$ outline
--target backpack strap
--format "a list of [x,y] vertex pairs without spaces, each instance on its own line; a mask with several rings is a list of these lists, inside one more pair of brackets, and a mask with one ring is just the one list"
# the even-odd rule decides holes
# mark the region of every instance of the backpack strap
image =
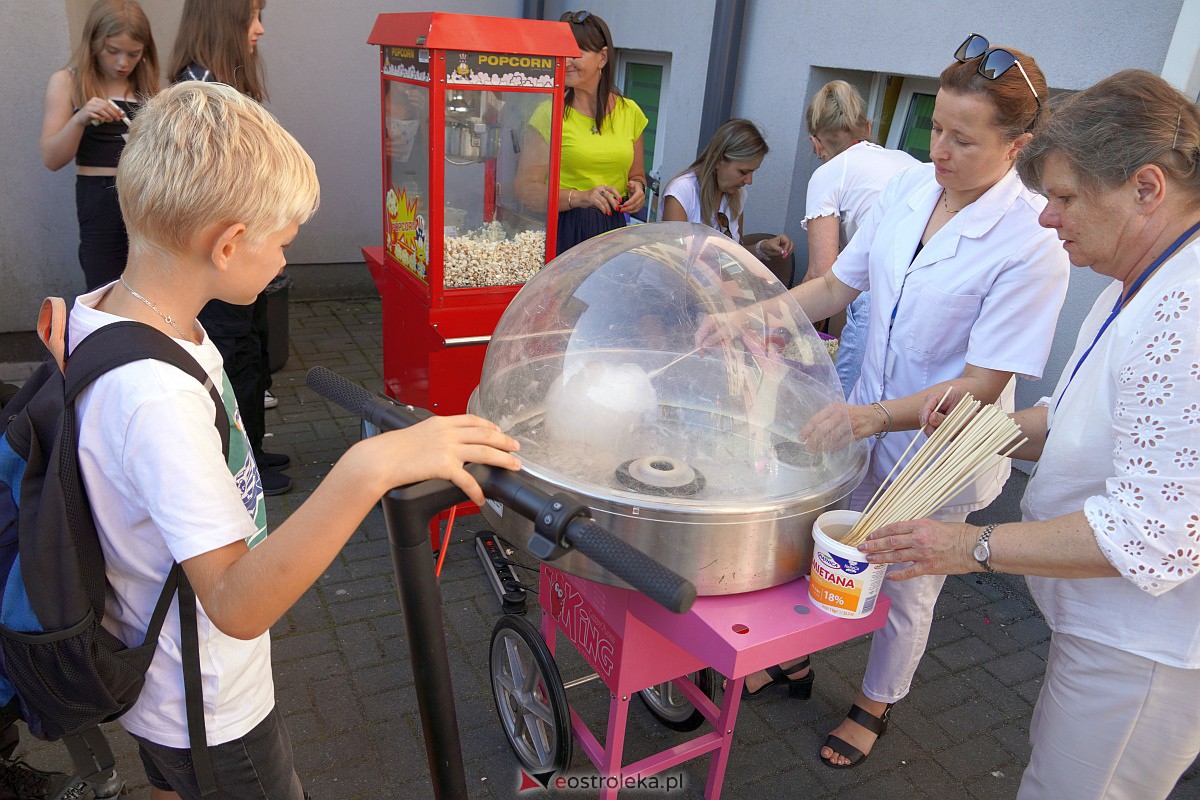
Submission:
[[75,775],[87,783],[97,797],[104,798],[116,797],[120,794],[124,794],[124,782],[117,773],[116,760],[103,730],[96,724],[76,732],[63,736],[62,740],[68,751],[72,761]]
[[[80,342],[70,354],[67,363],[60,445],[62,452],[74,452],[78,446],[77,423],[75,401],[79,394],[97,378],[110,370],[128,363],[148,359],[164,361],[184,371],[206,386],[216,406],[214,421],[222,442],[222,453],[228,458],[230,435],[229,422],[221,396],[207,374],[189,353],[163,333],[145,324],[133,321],[122,321],[97,329]],[[85,491],[81,481],[64,495],[77,551],[84,563],[99,564],[104,560],[97,537],[79,535],[84,528],[77,521],[90,518]],[[102,570],[82,569],[82,575],[93,610],[99,620],[103,617],[106,578]]]
[[190,375],[206,387],[216,406],[214,421],[221,438],[223,453],[228,457],[230,436],[229,423],[219,391],[203,367],[181,346],[170,337],[150,326],[136,321],[126,320],[99,328],[80,342],[70,354],[69,369],[66,373],[66,401],[69,407],[83,390],[101,375],[117,367],[140,360],[153,359],[170,364]]
[[180,565],[176,564],[173,569],[178,571],[179,610],[185,696],[185,707],[191,757],[199,791],[202,796],[208,796],[217,790],[211,757],[207,744],[203,700],[202,676],[200,671],[196,600],[193,590]]
[[64,371],[67,345],[66,336],[68,313],[63,298],[57,297],[46,297],[43,302],[39,314],[37,325],[37,333],[61,372]]
[[200,668],[196,600],[194,592],[181,565],[173,564],[151,617],[144,642],[157,641],[174,593],[178,590],[179,601],[178,605],[185,697],[185,711],[189,737],[189,746],[198,788],[202,796],[207,796],[216,790],[215,775],[207,742],[203,700],[202,674]]

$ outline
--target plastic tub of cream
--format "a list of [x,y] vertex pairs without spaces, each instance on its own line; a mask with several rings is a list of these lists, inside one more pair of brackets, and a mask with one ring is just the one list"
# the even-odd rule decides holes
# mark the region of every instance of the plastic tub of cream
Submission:
[[814,551],[810,579],[810,596],[816,606],[831,614],[847,618],[859,618],[869,615],[874,608],[887,568],[887,564],[871,564],[857,548],[842,544],[840,540],[850,531],[860,515],[858,511],[832,510],[820,514],[813,524]]

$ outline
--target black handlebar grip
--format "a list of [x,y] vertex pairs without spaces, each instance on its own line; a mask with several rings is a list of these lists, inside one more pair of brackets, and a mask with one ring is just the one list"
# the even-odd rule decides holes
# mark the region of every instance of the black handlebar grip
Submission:
[[598,564],[667,609],[676,613],[683,613],[690,609],[696,598],[696,590],[693,584],[624,541],[616,537],[588,517],[577,517],[568,523],[565,536],[570,544]]
[[379,396],[373,395],[364,388],[321,366],[313,366],[306,375],[306,383],[315,392],[346,410],[376,425],[380,430],[387,431],[406,428],[431,415],[427,410],[399,404]]
[[322,366],[313,366],[306,374],[306,384],[319,395],[358,416],[366,409],[373,397],[367,390]]
[[[599,565],[675,614],[689,610],[697,596],[694,585],[604,529],[588,517],[576,517],[567,524],[565,535],[568,542]],[[413,425],[422,418],[413,407],[400,405],[373,395],[358,385],[323,367],[315,366],[306,375],[306,384],[323,397],[387,431]],[[514,473],[482,465],[468,465],[488,496],[505,501],[525,516],[532,518],[546,501],[545,493],[528,486]]]

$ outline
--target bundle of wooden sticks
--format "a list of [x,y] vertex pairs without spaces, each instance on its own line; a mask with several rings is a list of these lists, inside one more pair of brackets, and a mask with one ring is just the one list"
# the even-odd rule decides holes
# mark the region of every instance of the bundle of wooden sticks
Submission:
[[[1027,441],[1012,418],[994,405],[981,403],[967,393],[931,436],[927,438],[910,460],[905,462],[908,453],[921,437],[916,436],[865,508],[857,522],[841,541],[848,546],[857,546],[874,530],[889,523],[926,517],[982,476],[996,455],[1007,456]],[[949,394],[949,389],[939,403],[939,407]]]

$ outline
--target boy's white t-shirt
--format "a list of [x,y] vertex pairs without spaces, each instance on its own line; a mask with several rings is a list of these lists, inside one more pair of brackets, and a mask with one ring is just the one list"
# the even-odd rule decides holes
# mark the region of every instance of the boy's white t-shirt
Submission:
[[[77,404],[80,466],[103,549],[109,586],[104,626],[129,646],[140,645],[171,564],[244,540],[253,547],[266,536],[265,508],[259,477],[218,351],[206,335],[199,346],[176,339],[210,374],[232,416],[229,463],[223,460],[213,401],[206,387],[171,365],[149,359],[124,365],[98,378],[81,396]],[[246,735],[275,707],[268,633],[247,642],[218,631],[198,603],[197,622],[208,744],[217,745]],[[119,720],[129,732],[164,746],[188,749],[177,599],[167,615],[139,701]],[[78,342],[100,327],[123,319],[94,308],[113,284],[77,298],[70,317],[70,341]]]

